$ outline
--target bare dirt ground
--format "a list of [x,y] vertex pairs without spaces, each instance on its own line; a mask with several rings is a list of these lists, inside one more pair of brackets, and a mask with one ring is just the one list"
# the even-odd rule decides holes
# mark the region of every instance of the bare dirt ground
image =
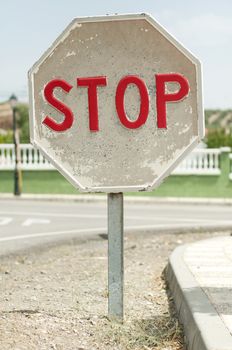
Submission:
[[107,320],[107,240],[102,238],[85,242],[71,241],[55,246],[43,247],[35,251],[27,252],[8,257],[0,258],[0,350],[6,350],[10,349],[17,350],[93,350],[97,349],[106,350],[152,350],[185,350],[184,339],[181,328],[175,316],[172,299],[168,298],[162,273],[167,263],[168,256],[177,245],[219,234],[206,233],[202,234],[192,233],[179,234],[156,233],[129,235],[125,238],[125,321],[123,325]]

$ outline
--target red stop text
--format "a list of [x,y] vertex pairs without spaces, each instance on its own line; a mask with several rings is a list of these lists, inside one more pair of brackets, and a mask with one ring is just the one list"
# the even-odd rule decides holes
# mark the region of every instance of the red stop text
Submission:
[[[122,78],[119,82],[115,90],[115,104],[118,118],[123,126],[129,129],[135,129],[139,128],[146,123],[149,113],[149,107],[150,103],[148,90],[145,82],[139,77],[135,75],[129,75]],[[159,129],[167,129],[167,116],[166,107],[167,103],[178,102],[187,97],[190,89],[188,81],[184,76],[177,73],[171,73],[169,74],[156,74],[154,78],[154,82],[156,86],[156,95],[157,127]],[[60,79],[55,79],[48,82],[44,89],[44,97],[47,102],[64,116],[63,121],[59,123],[54,120],[51,116],[46,116],[42,122],[45,125],[50,129],[56,132],[63,132],[72,127],[74,120],[74,116],[72,111],[69,107],[54,96],[54,89],[59,88],[68,94],[74,87],[64,80]],[[98,98],[98,89],[107,88],[107,76],[98,76],[96,77],[85,77],[77,78],[77,88],[86,88],[88,96],[89,126],[89,131],[94,132],[99,131]],[[126,91],[129,85],[134,84],[138,90],[140,97],[140,109],[139,114],[135,120],[130,120],[126,113],[124,100]],[[178,84],[178,90],[173,93],[166,92],[166,84],[173,83]]]

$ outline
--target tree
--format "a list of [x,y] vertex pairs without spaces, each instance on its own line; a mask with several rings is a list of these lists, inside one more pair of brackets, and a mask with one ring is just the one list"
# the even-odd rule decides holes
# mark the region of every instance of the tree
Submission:
[[20,130],[20,142],[23,143],[28,143],[30,142],[29,129],[29,114],[28,105],[26,104],[20,104],[16,107],[17,119],[17,124]]
[[232,137],[231,130],[228,134],[226,131],[227,130],[220,128],[222,129],[213,129],[208,131],[205,141],[209,149],[210,148],[218,148],[226,146],[231,147],[232,147]]

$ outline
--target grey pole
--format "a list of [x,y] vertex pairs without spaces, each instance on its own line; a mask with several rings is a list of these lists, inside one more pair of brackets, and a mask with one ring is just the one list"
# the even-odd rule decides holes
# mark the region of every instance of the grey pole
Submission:
[[123,193],[109,193],[108,196],[108,314],[109,318],[114,319],[119,321],[123,321],[123,294],[124,274],[123,251]]

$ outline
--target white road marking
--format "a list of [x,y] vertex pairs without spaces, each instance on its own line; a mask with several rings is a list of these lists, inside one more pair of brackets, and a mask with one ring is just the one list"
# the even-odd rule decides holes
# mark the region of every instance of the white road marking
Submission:
[[9,217],[0,217],[0,226],[3,226],[8,224],[13,221],[13,218]]
[[[2,237],[0,238],[0,242],[6,242],[10,241],[17,240],[32,238],[46,237],[59,235],[70,234],[94,233],[97,234],[107,233],[107,229],[106,227],[102,227],[100,228],[92,228],[72,230],[68,230],[48,232],[39,233],[22,235],[6,237]],[[190,224],[164,224],[166,225],[161,224],[153,225],[129,226],[125,226],[125,231],[137,231],[141,230],[164,229],[176,229],[193,228],[193,225],[189,223]],[[215,223],[210,222],[206,222],[202,224],[197,226],[198,228],[211,227],[215,227]],[[228,227],[228,224],[224,222],[218,222],[218,225],[222,227]],[[230,224],[232,227],[232,222],[231,220]]]
[[25,226],[30,226],[34,224],[49,224],[51,221],[47,219],[39,219],[29,218],[27,219],[20,225]]
[[[57,217],[78,218],[106,218],[106,214],[102,215],[94,214],[74,214],[56,213],[37,212],[31,212],[30,214],[34,216],[39,216],[48,217],[46,216],[53,217]],[[0,214],[9,214],[19,216],[28,216],[28,212],[14,211],[0,211]]]
[[28,238],[34,238],[50,236],[66,234],[73,234],[78,233],[76,234],[87,233],[102,233],[106,232],[106,228],[94,228],[90,229],[86,229],[72,230],[68,230],[49,232],[39,233],[24,235],[12,236],[8,237],[4,237],[0,238],[0,242],[10,241],[14,240],[18,240]]
[[[220,219],[208,218],[195,218],[189,219],[191,218],[175,217],[155,216],[155,214],[154,213],[154,217],[145,216],[139,217],[141,216],[135,216],[125,215],[125,219],[134,220],[139,220],[143,221],[148,220],[155,221],[160,220],[176,222],[193,222],[191,223],[200,222],[208,222],[209,220],[213,222],[218,222]],[[76,218],[101,219],[106,219],[108,215],[104,214],[74,214],[54,213],[38,212],[34,212],[30,214],[34,215],[32,216],[54,217],[63,218],[61,217],[68,218]],[[9,214],[17,216],[28,216],[28,212],[14,211],[0,211],[0,214]],[[226,222],[230,223],[232,221],[230,220],[221,219],[221,221],[222,222],[226,221]]]

